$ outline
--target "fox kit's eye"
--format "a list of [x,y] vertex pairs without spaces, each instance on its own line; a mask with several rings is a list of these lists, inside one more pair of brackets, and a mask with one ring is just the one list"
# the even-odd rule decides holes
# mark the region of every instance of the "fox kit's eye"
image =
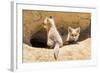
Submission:
[[74,34],[71,34],[71,36],[74,36]]
[[78,35],[76,34],[71,34],[72,37],[76,37]]
[[74,36],[76,37],[78,35],[75,34]]

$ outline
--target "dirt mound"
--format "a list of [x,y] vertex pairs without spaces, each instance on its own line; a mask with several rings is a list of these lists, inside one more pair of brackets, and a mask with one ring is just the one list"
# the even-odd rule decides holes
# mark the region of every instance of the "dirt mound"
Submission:
[[[56,61],[60,61],[75,60],[81,60],[90,59],[91,57],[91,46],[90,48],[91,44],[90,46],[91,42],[91,39],[89,38],[81,42],[79,42],[76,44],[74,44],[66,45],[61,48],[60,49],[58,57],[58,60]],[[23,44],[23,62],[26,63],[30,62],[28,63],[33,62],[44,62],[51,61],[55,61],[53,54],[54,50],[53,52],[53,49],[43,48],[31,47],[26,44]]]

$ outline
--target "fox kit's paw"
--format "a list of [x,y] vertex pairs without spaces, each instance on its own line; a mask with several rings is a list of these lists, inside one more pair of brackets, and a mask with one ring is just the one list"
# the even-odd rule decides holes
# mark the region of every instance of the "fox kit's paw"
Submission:
[[48,46],[49,49],[53,49],[53,46]]
[[58,55],[55,53],[54,54],[54,59],[57,60]]
[[66,41],[62,44],[65,45],[69,45],[69,43],[70,42]]
[[54,50],[54,56],[55,60],[57,60],[59,52],[59,50]]

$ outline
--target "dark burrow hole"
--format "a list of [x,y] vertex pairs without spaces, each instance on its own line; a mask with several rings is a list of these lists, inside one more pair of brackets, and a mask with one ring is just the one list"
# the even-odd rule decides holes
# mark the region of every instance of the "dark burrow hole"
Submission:
[[46,31],[42,30],[39,31],[33,35],[32,36],[30,40],[30,42],[33,48],[34,47],[45,48],[49,47],[47,45],[47,35]]
[[36,38],[33,38],[30,40],[32,47],[36,47],[45,48],[47,47],[47,43],[45,41],[41,41],[41,39],[34,37]]
[[[31,36],[30,42],[33,48],[34,47],[45,48],[49,48],[47,45],[47,32],[45,30],[41,29],[41,30],[37,32]],[[87,28],[86,31],[82,32],[81,33],[78,41],[82,41],[92,36],[89,35],[91,35],[90,32],[91,32],[90,29],[92,28]],[[67,33],[66,31],[66,34],[64,28],[63,30],[59,30],[60,33],[63,33],[59,35],[63,36],[62,37],[63,42],[64,41],[66,37],[65,33],[66,35]],[[83,36],[84,36],[84,37],[83,38]],[[72,43],[71,42],[71,44],[72,44]]]

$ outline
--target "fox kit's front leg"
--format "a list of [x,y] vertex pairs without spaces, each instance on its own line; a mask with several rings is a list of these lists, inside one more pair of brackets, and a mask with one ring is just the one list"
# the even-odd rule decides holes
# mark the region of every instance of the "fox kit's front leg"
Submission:
[[57,60],[59,52],[60,47],[62,47],[63,43],[62,38],[61,38],[59,33],[56,33],[55,39],[56,38],[55,42],[54,51],[54,58]]
[[48,37],[47,44],[50,48],[53,48],[54,45],[54,41],[52,40]]
[[54,58],[57,60],[59,52],[59,49],[60,47],[58,43],[56,43],[54,49]]

